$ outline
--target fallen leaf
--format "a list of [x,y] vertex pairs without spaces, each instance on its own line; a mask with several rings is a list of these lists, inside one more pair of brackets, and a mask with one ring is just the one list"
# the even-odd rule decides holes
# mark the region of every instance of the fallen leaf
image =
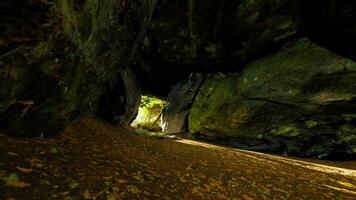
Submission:
[[92,199],[92,196],[88,189],[87,189],[82,193],[84,194],[82,194],[85,199]]
[[153,194],[149,193],[151,192],[145,191],[142,193],[147,196],[151,196]]
[[75,182],[73,182],[69,184],[69,186],[72,190],[77,188],[78,186],[79,188],[79,183]]
[[244,195],[242,196],[244,200],[253,200],[253,198],[252,198],[247,195]]
[[136,186],[132,185],[130,185],[127,187],[127,191],[134,194],[138,194],[141,193],[141,189],[140,191]]
[[69,191],[65,191],[65,192],[60,193],[60,195],[65,196],[69,194],[70,192]]
[[351,188],[356,188],[356,185],[354,185],[351,183],[340,181],[338,181],[336,182],[344,186]]
[[33,159],[28,159],[28,161],[29,161],[31,166],[39,168],[42,168],[44,166],[42,161],[36,158],[31,158]]
[[121,184],[127,183],[129,181],[122,179],[118,179],[117,182]]
[[12,181],[19,181],[19,177],[17,173],[12,173],[10,174],[6,177],[2,178],[5,182]]
[[171,200],[173,199],[167,196],[164,196],[163,199],[166,200]]
[[59,152],[57,148],[53,147],[50,147],[49,153],[50,152],[52,154],[57,154]]
[[51,185],[50,181],[45,179],[41,179],[40,182],[41,185]]
[[30,173],[34,170],[30,169],[24,168],[17,166],[16,169],[22,172],[26,173]]
[[29,183],[21,181],[11,181],[13,182],[8,182],[7,181],[6,186],[18,188],[23,188],[31,186]]
[[192,189],[192,193],[194,194],[198,194],[201,189],[200,187],[195,187],[193,188]]
[[228,198],[225,194],[219,192],[218,194],[217,192],[217,199],[223,199],[221,200],[225,199],[229,199]]
[[184,183],[188,181],[183,178],[181,177],[180,176],[179,180]]
[[109,194],[111,195],[108,195],[106,199],[109,200],[116,200],[115,196],[113,194]]
[[14,156],[18,156],[18,154],[13,152],[7,152],[8,155]]
[[17,103],[25,105],[33,105],[34,103],[34,101],[32,100],[20,100],[16,101]]
[[138,175],[134,175],[133,178],[135,179],[140,183],[144,183],[145,181],[144,177],[140,174],[136,174]]

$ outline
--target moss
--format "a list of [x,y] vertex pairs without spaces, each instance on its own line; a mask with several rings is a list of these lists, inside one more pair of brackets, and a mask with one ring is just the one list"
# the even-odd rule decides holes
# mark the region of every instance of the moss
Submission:
[[239,15],[242,16],[246,16],[252,11],[250,10],[255,10],[256,8],[261,7],[261,5],[265,3],[263,0],[243,0],[239,8]]
[[208,57],[212,58],[216,57],[220,47],[218,46],[220,45],[216,44],[212,43],[214,44],[210,44],[204,49],[211,55]]
[[[327,50],[312,43],[306,39],[300,39],[287,45],[277,54],[260,59],[247,65],[242,73],[222,76],[210,76],[201,88],[189,114],[189,130],[193,133],[199,133],[210,137],[230,139],[243,138],[247,144],[255,145],[252,141],[258,140],[262,143],[267,143],[280,151],[291,151],[295,154],[303,155],[303,152],[294,152],[303,149],[305,144],[318,143],[320,148],[311,149],[309,155],[322,152],[337,151],[332,149],[334,143],[343,143],[346,149],[354,144],[354,134],[352,123],[353,119],[345,114],[354,108],[354,89],[354,67],[355,62],[348,59],[342,58]],[[333,124],[345,124],[339,129]],[[330,83],[334,83],[331,89]]]
[[307,128],[313,128],[317,126],[318,126],[318,122],[311,120],[309,120],[304,123]]
[[353,136],[347,136],[342,138],[341,141],[347,144],[351,144],[349,143],[354,144],[356,144],[356,135],[351,135]]
[[[128,66],[131,61],[126,59],[130,53],[130,48],[128,48],[135,39],[134,33],[138,32],[132,22],[137,22],[139,6],[136,2],[127,3],[124,8],[120,1],[112,0],[105,1],[89,0],[79,7],[71,0],[55,0],[53,5],[44,7],[48,9],[40,12],[48,14],[44,19],[49,20],[38,26],[36,40],[24,44],[25,48],[20,49],[17,53],[12,55],[3,62],[7,65],[13,65],[9,79],[1,80],[0,89],[0,127],[12,135],[33,136],[43,135],[48,136],[57,134],[66,124],[90,115],[94,115],[98,107],[101,94],[107,90],[106,83],[118,77],[122,66]],[[34,102],[28,109],[16,100]],[[11,63],[14,57],[17,63]],[[34,13],[37,9],[29,9]],[[45,1],[35,1],[41,4]],[[47,33],[48,29],[52,31]]]
[[272,134],[276,136],[280,136],[284,137],[293,138],[299,136],[300,136],[301,133],[297,126],[293,124],[289,124],[291,125],[282,126],[277,129],[272,130],[271,133]]
[[[189,130],[194,133],[195,132],[199,132],[202,123],[203,121],[204,123],[208,116],[217,113],[215,109],[214,108],[209,106],[208,101],[212,104],[216,103],[217,99],[215,97],[219,96],[217,95],[211,95],[216,93],[215,92],[219,91],[223,92],[228,90],[218,90],[219,79],[217,80],[213,78],[210,77],[206,83],[201,88],[199,93],[194,102],[194,104],[190,112],[189,117]],[[201,114],[201,110],[204,110],[204,115]],[[221,86],[224,83],[220,83]],[[231,94],[233,93],[229,93],[227,94]],[[226,82],[228,82],[227,79]]]
[[77,39],[79,36],[75,34],[75,29],[78,25],[77,17],[74,12],[74,6],[73,1],[67,0],[55,0],[55,5],[57,10],[61,12],[60,13],[63,17],[63,28],[64,32],[71,36],[73,40],[77,40]]
[[[49,61],[39,65],[38,67],[41,71],[43,73],[49,76],[52,76],[57,72],[56,61]],[[55,60],[57,60],[56,58]]]
[[356,119],[356,114],[345,114],[341,116],[347,121],[353,121],[351,120]]
[[356,128],[353,126],[349,124],[345,124],[341,126],[340,125],[338,132],[340,136],[346,136],[355,135],[356,138]]

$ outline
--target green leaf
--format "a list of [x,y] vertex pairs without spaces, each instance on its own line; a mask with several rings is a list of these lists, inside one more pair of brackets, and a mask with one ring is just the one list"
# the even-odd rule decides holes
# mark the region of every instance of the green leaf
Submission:
[[69,185],[72,190],[78,188],[79,187],[79,183],[75,182],[71,182],[73,183],[69,183],[71,184]]
[[58,153],[58,149],[54,147],[50,147],[50,153],[53,154],[57,154]]
[[19,177],[17,173],[12,173],[7,177],[6,177],[2,179],[7,182],[15,181],[19,181]]

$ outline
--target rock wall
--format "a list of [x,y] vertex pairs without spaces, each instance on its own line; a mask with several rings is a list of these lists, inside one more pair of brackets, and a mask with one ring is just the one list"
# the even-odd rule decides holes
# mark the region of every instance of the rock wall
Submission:
[[355,125],[356,101],[356,62],[339,56],[313,43],[307,39],[299,39],[285,46],[279,53],[257,60],[246,66],[244,71],[240,74],[226,75],[213,75],[209,77],[200,90],[190,112],[189,119],[189,130],[194,133],[199,133],[203,138],[213,140],[225,140],[232,144],[246,148],[303,156],[326,156],[341,155],[356,156],[356,129]]
[[[111,0],[103,1],[88,0],[84,1],[58,0],[51,1],[27,0],[13,0],[0,3],[1,26],[6,28],[0,30],[0,130],[4,131],[13,136],[47,136],[54,135],[61,131],[67,123],[77,120],[89,115],[94,115],[99,107],[101,95],[110,89],[108,85],[118,79],[123,68],[129,66],[131,61],[126,58],[131,56],[131,44],[135,42],[141,17],[140,1]],[[125,106],[115,102],[118,107]]]
[[192,104],[205,78],[202,74],[191,74],[188,79],[178,83],[172,87],[172,89],[168,95],[167,101],[169,102],[163,112],[161,125],[163,133],[186,133],[188,130],[187,123],[187,118]]
[[185,1],[177,0],[160,1],[150,27],[145,38],[141,55],[145,71],[140,78],[148,85],[147,89],[156,94],[168,93],[170,86],[186,78],[191,72],[208,73],[224,71],[235,71],[239,69],[238,63],[258,56],[279,45],[296,34],[298,28],[297,11],[292,0],[189,0]]

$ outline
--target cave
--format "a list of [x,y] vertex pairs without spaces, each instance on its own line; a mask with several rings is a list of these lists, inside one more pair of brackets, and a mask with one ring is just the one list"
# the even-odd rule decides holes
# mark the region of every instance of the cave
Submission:
[[349,0],[183,0],[2,0],[0,4],[0,199],[8,200],[19,199],[166,199],[356,199],[356,2]]

